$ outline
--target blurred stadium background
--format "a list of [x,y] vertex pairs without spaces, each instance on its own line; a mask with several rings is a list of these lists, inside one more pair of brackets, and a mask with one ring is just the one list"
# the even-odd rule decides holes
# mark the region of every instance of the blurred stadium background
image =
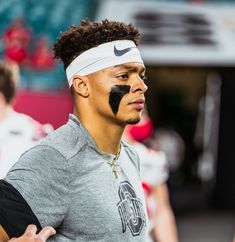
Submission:
[[[234,147],[235,129],[235,113],[233,109],[235,104],[235,1],[212,1],[194,0],[189,1],[125,0],[46,0],[42,1],[30,0],[0,0],[0,59],[6,58],[6,44],[4,38],[8,29],[17,19],[21,19],[29,34],[27,48],[30,58],[20,62],[21,72],[19,91],[15,101],[16,110],[26,113],[42,123],[51,123],[56,128],[66,122],[68,113],[72,112],[73,108],[62,65],[56,61],[49,68],[32,61],[39,40],[43,38],[50,53],[54,42],[60,32],[66,29],[72,24],[78,24],[82,18],[97,20],[106,18],[134,23],[141,30],[142,36],[140,48],[147,67],[147,73],[149,90],[146,95],[148,108],[156,130],[161,129],[175,132],[185,145],[184,155],[170,174],[169,184],[172,206],[176,215],[180,238],[181,242],[195,241],[206,242],[230,242],[235,233],[235,151]],[[171,140],[177,143],[176,135]]]

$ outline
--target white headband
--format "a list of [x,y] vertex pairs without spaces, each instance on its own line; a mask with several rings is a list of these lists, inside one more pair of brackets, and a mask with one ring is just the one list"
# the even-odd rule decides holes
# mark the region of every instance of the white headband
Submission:
[[73,82],[73,77],[76,75],[84,76],[109,67],[126,63],[131,62],[135,62],[143,64],[143,62],[139,51],[134,42],[129,40],[118,40],[116,41],[108,42],[100,45],[96,47],[90,49],[84,52],[73,60],[66,70],[67,80],[68,78],[69,87],[71,87]]

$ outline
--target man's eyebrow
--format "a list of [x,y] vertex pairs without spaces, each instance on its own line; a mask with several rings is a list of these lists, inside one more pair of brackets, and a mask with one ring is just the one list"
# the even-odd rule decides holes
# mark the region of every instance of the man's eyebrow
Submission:
[[120,65],[115,65],[114,68],[120,68],[125,69],[131,72],[138,72],[139,70],[139,68],[140,68],[140,72],[144,72],[146,70],[144,66],[142,66],[138,68],[136,67],[129,66],[122,64]]

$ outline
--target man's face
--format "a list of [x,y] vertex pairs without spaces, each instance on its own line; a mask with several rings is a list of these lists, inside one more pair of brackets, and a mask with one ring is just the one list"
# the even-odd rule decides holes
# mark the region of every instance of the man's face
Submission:
[[144,105],[145,100],[144,95],[147,89],[147,87],[144,82],[145,74],[145,70],[144,66],[138,63],[126,63],[124,64],[104,69],[95,73],[89,75],[89,84],[90,88],[89,97],[89,103],[92,108],[94,112],[103,117],[109,119],[122,125],[133,124],[139,122]]

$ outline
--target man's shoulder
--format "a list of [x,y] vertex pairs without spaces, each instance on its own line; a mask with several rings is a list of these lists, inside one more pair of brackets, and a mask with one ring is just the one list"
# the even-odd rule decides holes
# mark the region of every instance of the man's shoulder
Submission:
[[122,146],[125,150],[125,151],[127,154],[131,162],[135,165],[138,170],[139,170],[140,165],[139,156],[136,150],[133,145],[129,143],[126,141],[122,140]]
[[[61,173],[61,177],[65,174],[70,170],[74,163],[70,163],[70,158],[81,151],[85,144],[85,139],[80,138],[81,132],[78,127],[72,126],[67,123],[67,124],[54,131],[41,141],[41,142],[25,152],[21,156],[9,172],[6,177],[7,181],[13,180],[17,177],[24,176],[34,177],[36,173],[37,174],[44,174],[45,178],[48,174],[48,177],[54,175],[56,176],[57,173]],[[27,171],[26,173],[23,171]]]
[[58,152],[63,155],[66,159],[68,159],[73,156],[77,153],[85,146],[87,141],[86,140],[82,131],[79,127],[80,126],[74,126],[69,123],[67,123],[48,135],[47,137],[43,139],[39,146],[44,146],[48,147],[48,149],[54,150]]

